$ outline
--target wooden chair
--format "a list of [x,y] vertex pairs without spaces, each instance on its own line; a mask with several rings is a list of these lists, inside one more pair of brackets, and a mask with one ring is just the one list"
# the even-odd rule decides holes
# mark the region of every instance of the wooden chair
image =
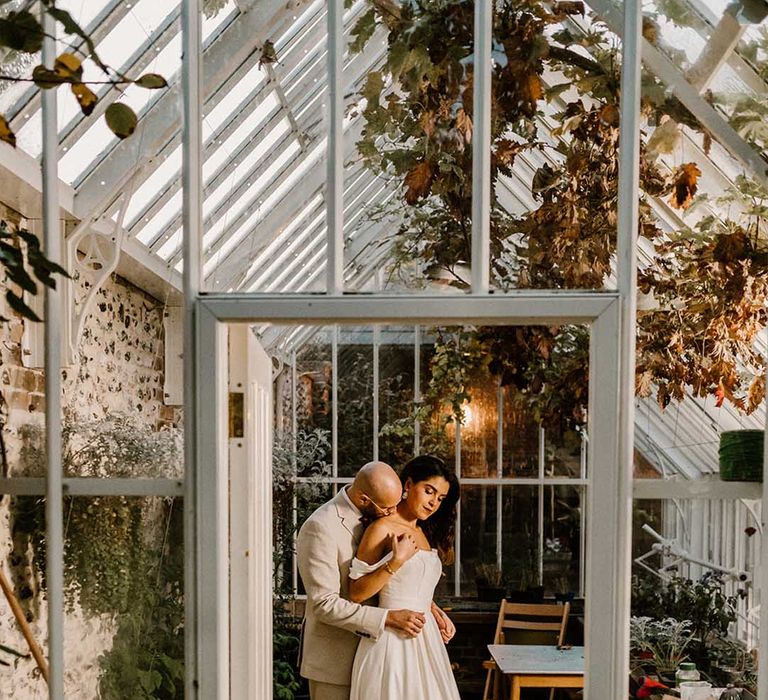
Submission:
[[[492,644],[527,644],[560,645],[564,642],[570,607],[570,603],[560,604],[515,604],[502,599]],[[483,666],[487,671],[483,700],[499,700],[499,692],[502,680],[501,675],[494,661],[491,659],[483,662]],[[550,700],[554,698],[554,688],[550,694]]]

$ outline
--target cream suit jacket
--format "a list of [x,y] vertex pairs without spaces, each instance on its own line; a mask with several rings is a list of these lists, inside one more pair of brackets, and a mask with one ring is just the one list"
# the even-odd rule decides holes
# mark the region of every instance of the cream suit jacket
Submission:
[[349,686],[354,658],[360,636],[377,640],[384,630],[387,610],[354,603],[348,600],[348,572],[364,529],[358,514],[340,491],[334,498],[316,510],[301,527],[297,540],[297,554],[298,566],[307,594],[307,602],[302,636],[301,675],[312,680]]

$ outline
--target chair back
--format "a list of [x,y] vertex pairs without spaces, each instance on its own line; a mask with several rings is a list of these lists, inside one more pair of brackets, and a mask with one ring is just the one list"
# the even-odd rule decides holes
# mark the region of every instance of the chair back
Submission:
[[564,642],[570,607],[570,603],[560,604],[522,604],[512,603],[502,600],[494,639],[494,644],[531,644],[560,645]]

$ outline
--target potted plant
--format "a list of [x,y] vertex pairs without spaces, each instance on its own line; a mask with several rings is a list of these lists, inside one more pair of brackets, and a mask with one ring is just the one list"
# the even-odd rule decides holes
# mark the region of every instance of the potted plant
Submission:
[[494,564],[481,563],[476,566],[475,573],[475,577],[477,588],[477,596],[479,601],[497,602],[504,598],[505,594],[505,589],[502,585],[502,573],[498,566]]
[[630,623],[630,657],[633,672],[642,669],[645,675],[654,674],[669,684],[674,684],[675,671],[681,662],[688,659],[687,649],[694,639],[692,622],[688,620],[677,620],[673,618],[666,618],[662,620],[655,620],[648,617],[632,617]]

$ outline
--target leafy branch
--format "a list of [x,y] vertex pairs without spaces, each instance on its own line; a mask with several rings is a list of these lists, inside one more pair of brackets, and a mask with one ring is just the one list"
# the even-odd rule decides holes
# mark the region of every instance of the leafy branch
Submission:
[[[44,90],[56,88],[64,84],[68,84],[84,116],[90,116],[100,99],[88,85],[109,85],[121,90],[126,85],[134,85],[147,89],[165,89],[168,83],[163,76],[153,73],[147,73],[135,79],[131,78],[108,66],[97,53],[94,42],[90,36],[67,11],[57,7],[54,0],[42,0],[42,10],[61,26],[64,33],[77,38],[82,42],[70,52],[64,52],[56,58],[51,68],[39,63],[33,68],[31,77],[0,75],[0,81],[15,82],[30,82]],[[23,55],[31,56],[38,53],[42,48],[45,38],[53,38],[44,31],[37,17],[27,10],[11,11],[0,19],[0,46]],[[109,105],[105,111],[105,121],[109,129],[120,139],[128,138],[136,129],[138,118],[133,110],[126,104],[117,102]],[[99,81],[83,81],[83,59],[90,59],[108,79]],[[0,139],[15,147],[16,137],[7,118],[0,114]]]

